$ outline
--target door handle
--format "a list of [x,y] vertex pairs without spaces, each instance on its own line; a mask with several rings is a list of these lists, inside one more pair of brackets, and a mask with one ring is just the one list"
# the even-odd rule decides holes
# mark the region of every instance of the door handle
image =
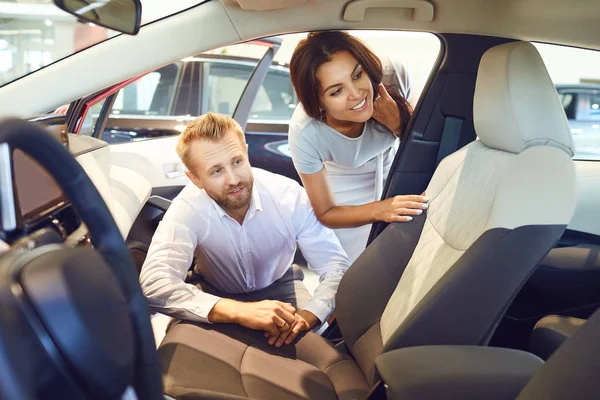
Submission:
[[184,171],[182,170],[183,171],[166,172],[165,175],[167,179],[174,179],[182,176],[185,175]]
[[175,179],[184,175],[185,171],[182,163],[180,162],[174,162],[176,163],[171,163],[163,164],[162,168],[166,178],[169,179]]
[[344,11],[343,20],[349,22],[359,22],[364,21],[365,14],[368,9],[384,8],[393,9],[413,9],[412,21],[429,22],[433,21],[434,11],[432,3],[424,0],[357,0],[348,4]]

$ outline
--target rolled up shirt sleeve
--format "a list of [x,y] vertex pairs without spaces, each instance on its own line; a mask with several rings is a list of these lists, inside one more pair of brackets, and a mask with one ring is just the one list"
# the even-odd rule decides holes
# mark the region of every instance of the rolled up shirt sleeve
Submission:
[[140,284],[152,310],[178,318],[199,322],[208,322],[208,316],[214,305],[222,298],[201,291],[193,285],[185,283],[186,274],[193,260],[195,249],[199,241],[199,236],[203,233],[197,231],[198,227],[202,227],[203,223],[194,211],[183,201],[175,201],[171,206],[160,223],[154,235],[140,275]]
[[297,203],[294,215],[294,222],[297,234],[297,242],[307,262],[310,269],[319,275],[320,282],[316,289],[312,298],[304,308],[319,318],[322,324],[332,314],[335,308],[335,297],[340,282],[344,274],[350,266],[350,262],[337,237],[333,231],[320,223],[316,217],[304,188],[299,188]]

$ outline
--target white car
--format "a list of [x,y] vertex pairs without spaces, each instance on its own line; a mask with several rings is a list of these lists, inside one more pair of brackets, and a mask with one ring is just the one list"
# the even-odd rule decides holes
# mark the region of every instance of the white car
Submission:
[[[544,398],[597,399],[600,395],[597,372],[600,292],[600,158],[579,159],[556,85],[600,82],[600,1],[478,0],[189,0],[178,2],[119,0],[96,2],[60,0],[33,2],[0,2],[0,262],[0,399],[163,399],[325,399]],[[415,108],[385,186],[383,197],[424,192],[431,197],[430,209],[410,223],[373,224],[368,247],[343,277],[336,297],[336,322],[321,336],[311,332],[279,350],[265,344],[262,334],[230,326],[180,323],[171,328],[162,343],[155,343],[147,304],[136,279],[152,236],[171,200],[187,182],[174,149],[177,135],[110,144],[100,138],[116,102],[129,101],[142,114],[158,105],[134,96],[117,96],[143,74],[199,54],[270,37],[298,37],[309,31],[337,29],[369,34],[375,47],[402,30],[403,39],[394,47],[421,84],[413,93]],[[245,128],[261,82],[249,79],[240,95],[226,106]],[[273,62],[268,50],[256,58],[254,74],[265,76]],[[138,94],[162,89],[153,75]],[[65,118],[45,113],[69,103]],[[174,116],[182,126],[196,115],[186,112]],[[435,49],[432,59],[424,49]]]

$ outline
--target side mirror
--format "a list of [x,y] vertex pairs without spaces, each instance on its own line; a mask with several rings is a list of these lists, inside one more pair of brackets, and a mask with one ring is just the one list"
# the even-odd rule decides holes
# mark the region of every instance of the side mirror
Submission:
[[127,34],[134,35],[138,33],[141,22],[142,6],[140,0],[54,0],[54,4],[61,9],[83,21],[90,22],[96,25],[104,27]]

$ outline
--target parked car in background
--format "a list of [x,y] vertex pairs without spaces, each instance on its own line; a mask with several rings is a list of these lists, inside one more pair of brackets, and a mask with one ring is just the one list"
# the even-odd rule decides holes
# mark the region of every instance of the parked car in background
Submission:
[[[282,42],[278,37],[242,44],[243,49],[224,48],[214,54],[202,54],[184,59],[129,79],[79,100],[68,107],[61,107],[55,112],[64,114],[70,109],[69,116],[57,117],[42,116],[35,119],[42,124],[66,124],[68,131],[98,138],[110,144],[112,157],[120,157],[132,163],[139,157],[139,163],[147,162],[147,154],[152,154],[159,169],[139,166],[138,170],[156,186],[169,187],[180,187],[188,182],[184,174],[184,168],[174,151],[176,138],[193,119],[207,112],[215,112],[231,116],[241,124],[246,134],[251,164],[255,167],[269,170],[301,182],[292,162],[287,139],[288,125],[298,101],[289,76],[288,64],[272,61]],[[168,137],[174,139],[168,150],[163,142],[158,148],[151,139]],[[251,57],[224,53],[249,53]]]
[[[97,136],[110,144],[133,142],[161,137],[178,135],[186,125],[199,115],[212,112],[233,116],[242,95],[249,83],[258,61],[257,59],[230,56],[202,54],[173,63],[151,72],[128,84],[118,91],[103,129]],[[245,131],[252,165],[259,168],[268,168],[300,182],[299,178],[291,162],[287,140],[288,124],[298,101],[290,79],[288,66],[273,63],[269,68],[261,84],[254,87],[255,97],[250,109]],[[92,120],[96,119],[102,111],[103,103],[98,103],[91,108]]]
[[556,85],[558,93],[565,110],[572,132],[576,150],[575,159],[596,160],[600,159],[600,85],[588,84],[571,84],[569,85]]
[[[202,114],[213,112],[232,116],[240,98],[258,62],[250,58],[210,55],[198,55],[170,64],[147,74],[118,91],[101,136],[108,143],[119,143],[179,134],[187,122]],[[259,87],[250,111],[248,122],[258,132],[285,133],[277,131],[290,120],[297,102],[297,98],[291,83],[288,66],[273,64],[269,68],[263,82]],[[99,114],[101,107],[100,103],[92,108],[92,114]]]

